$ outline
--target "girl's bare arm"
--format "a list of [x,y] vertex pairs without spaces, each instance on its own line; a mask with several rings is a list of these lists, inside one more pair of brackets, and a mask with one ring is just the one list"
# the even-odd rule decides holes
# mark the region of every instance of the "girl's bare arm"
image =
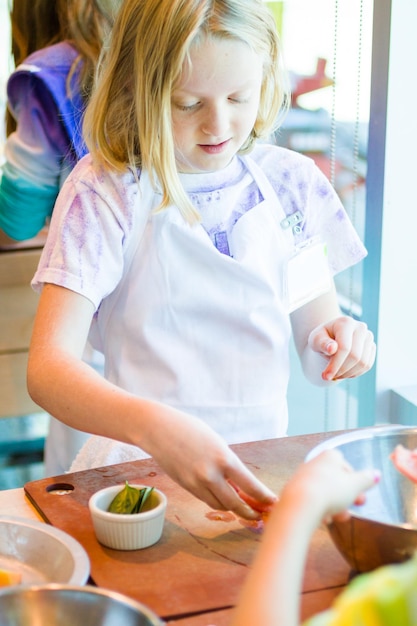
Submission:
[[65,288],[49,284],[43,288],[33,332],[28,363],[28,390],[35,402],[64,423],[80,430],[108,437],[141,447],[152,456],[175,481],[213,508],[230,510],[244,518],[253,519],[260,516],[239,495],[239,491],[258,502],[260,511],[275,501],[275,495],[249,471],[220,436],[201,420],[160,403],[135,396],[104,379],[81,360],[94,311],[92,303],[82,296]]

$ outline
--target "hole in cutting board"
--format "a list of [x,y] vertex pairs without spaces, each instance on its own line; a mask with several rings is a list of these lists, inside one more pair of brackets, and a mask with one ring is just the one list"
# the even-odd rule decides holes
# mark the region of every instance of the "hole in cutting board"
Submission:
[[56,483],[49,485],[46,487],[46,491],[53,494],[54,495],[66,495],[70,493],[74,490],[74,485],[67,483]]

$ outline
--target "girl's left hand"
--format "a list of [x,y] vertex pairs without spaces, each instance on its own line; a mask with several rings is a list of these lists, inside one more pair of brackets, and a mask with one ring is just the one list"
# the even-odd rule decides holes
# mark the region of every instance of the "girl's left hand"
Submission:
[[322,374],[323,380],[330,381],[357,377],[370,370],[375,361],[376,347],[373,334],[363,322],[357,321],[348,316],[341,316],[315,328],[309,335],[308,342],[310,349],[328,358],[328,363]]

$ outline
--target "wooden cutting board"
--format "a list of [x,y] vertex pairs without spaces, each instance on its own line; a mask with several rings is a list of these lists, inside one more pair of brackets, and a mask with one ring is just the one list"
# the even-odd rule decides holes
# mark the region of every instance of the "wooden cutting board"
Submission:
[[[92,580],[96,585],[123,593],[146,604],[164,619],[230,607],[235,604],[238,593],[261,539],[259,531],[229,513],[223,519],[214,519],[211,509],[173,482],[152,459],[114,465],[30,482],[24,486],[26,495],[47,522],[65,531],[81,543],[90,557]],[[92,493],[104,487],[123,483],[127,480],[157,487],[167,495],[168,504],[163,535],[158,543],[144,550],[132,551],[119,551],[106,548],[96,540],[88,508],[88,500]],[[277,493],[310,449],[333,433],[270,440],[232,446],[240,457],[255,474]],[[326,530],[320,528],[314,536],[308,559],[304,584],[304,592],[312,591],[345,585],[349,577],[349,568],[334,546]]]

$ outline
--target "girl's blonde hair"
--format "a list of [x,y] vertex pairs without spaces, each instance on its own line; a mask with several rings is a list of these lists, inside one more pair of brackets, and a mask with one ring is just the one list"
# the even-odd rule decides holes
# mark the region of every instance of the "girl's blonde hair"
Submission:
[[[13,0],[10,16],[12,40],[12,53],[16,67],[33,52],[43,48],[65,40],[70,41],[78,51],[79,55],[75,61],[68,80],[68,85],[71,85],[71,78],[78,67],[80,67],[79,80],[79,86],[82,97],[86,103],[91,95],[96,67],[103,43],[109,34],[114,22],[115,15],[123,0]],[[7,119],[7,131],[8,135],[15,127],[15,122],[9,112]]]
[[171,95],[189,54],[191,46],[206,36],[243,41],[264,58],[264,71],[258,115],[251,133],[240,152],[248,152],[256,139],[268,136],[278,124],[279,116],[288,106],[289,100],[279,41],[273,17],[261,0],[125,0],[114,26],[110,43],[98,73],[98,80],[84,118],[84,136],[91,155],[106,167],[112,167],[121,171],[130,166],[135,174],[138,168],[146,169],[155,184],[155,176],[162,188],[163,198],[160,209],[174,203],[190,223],[199,218],[180,182],[176,168],[171,115]]

